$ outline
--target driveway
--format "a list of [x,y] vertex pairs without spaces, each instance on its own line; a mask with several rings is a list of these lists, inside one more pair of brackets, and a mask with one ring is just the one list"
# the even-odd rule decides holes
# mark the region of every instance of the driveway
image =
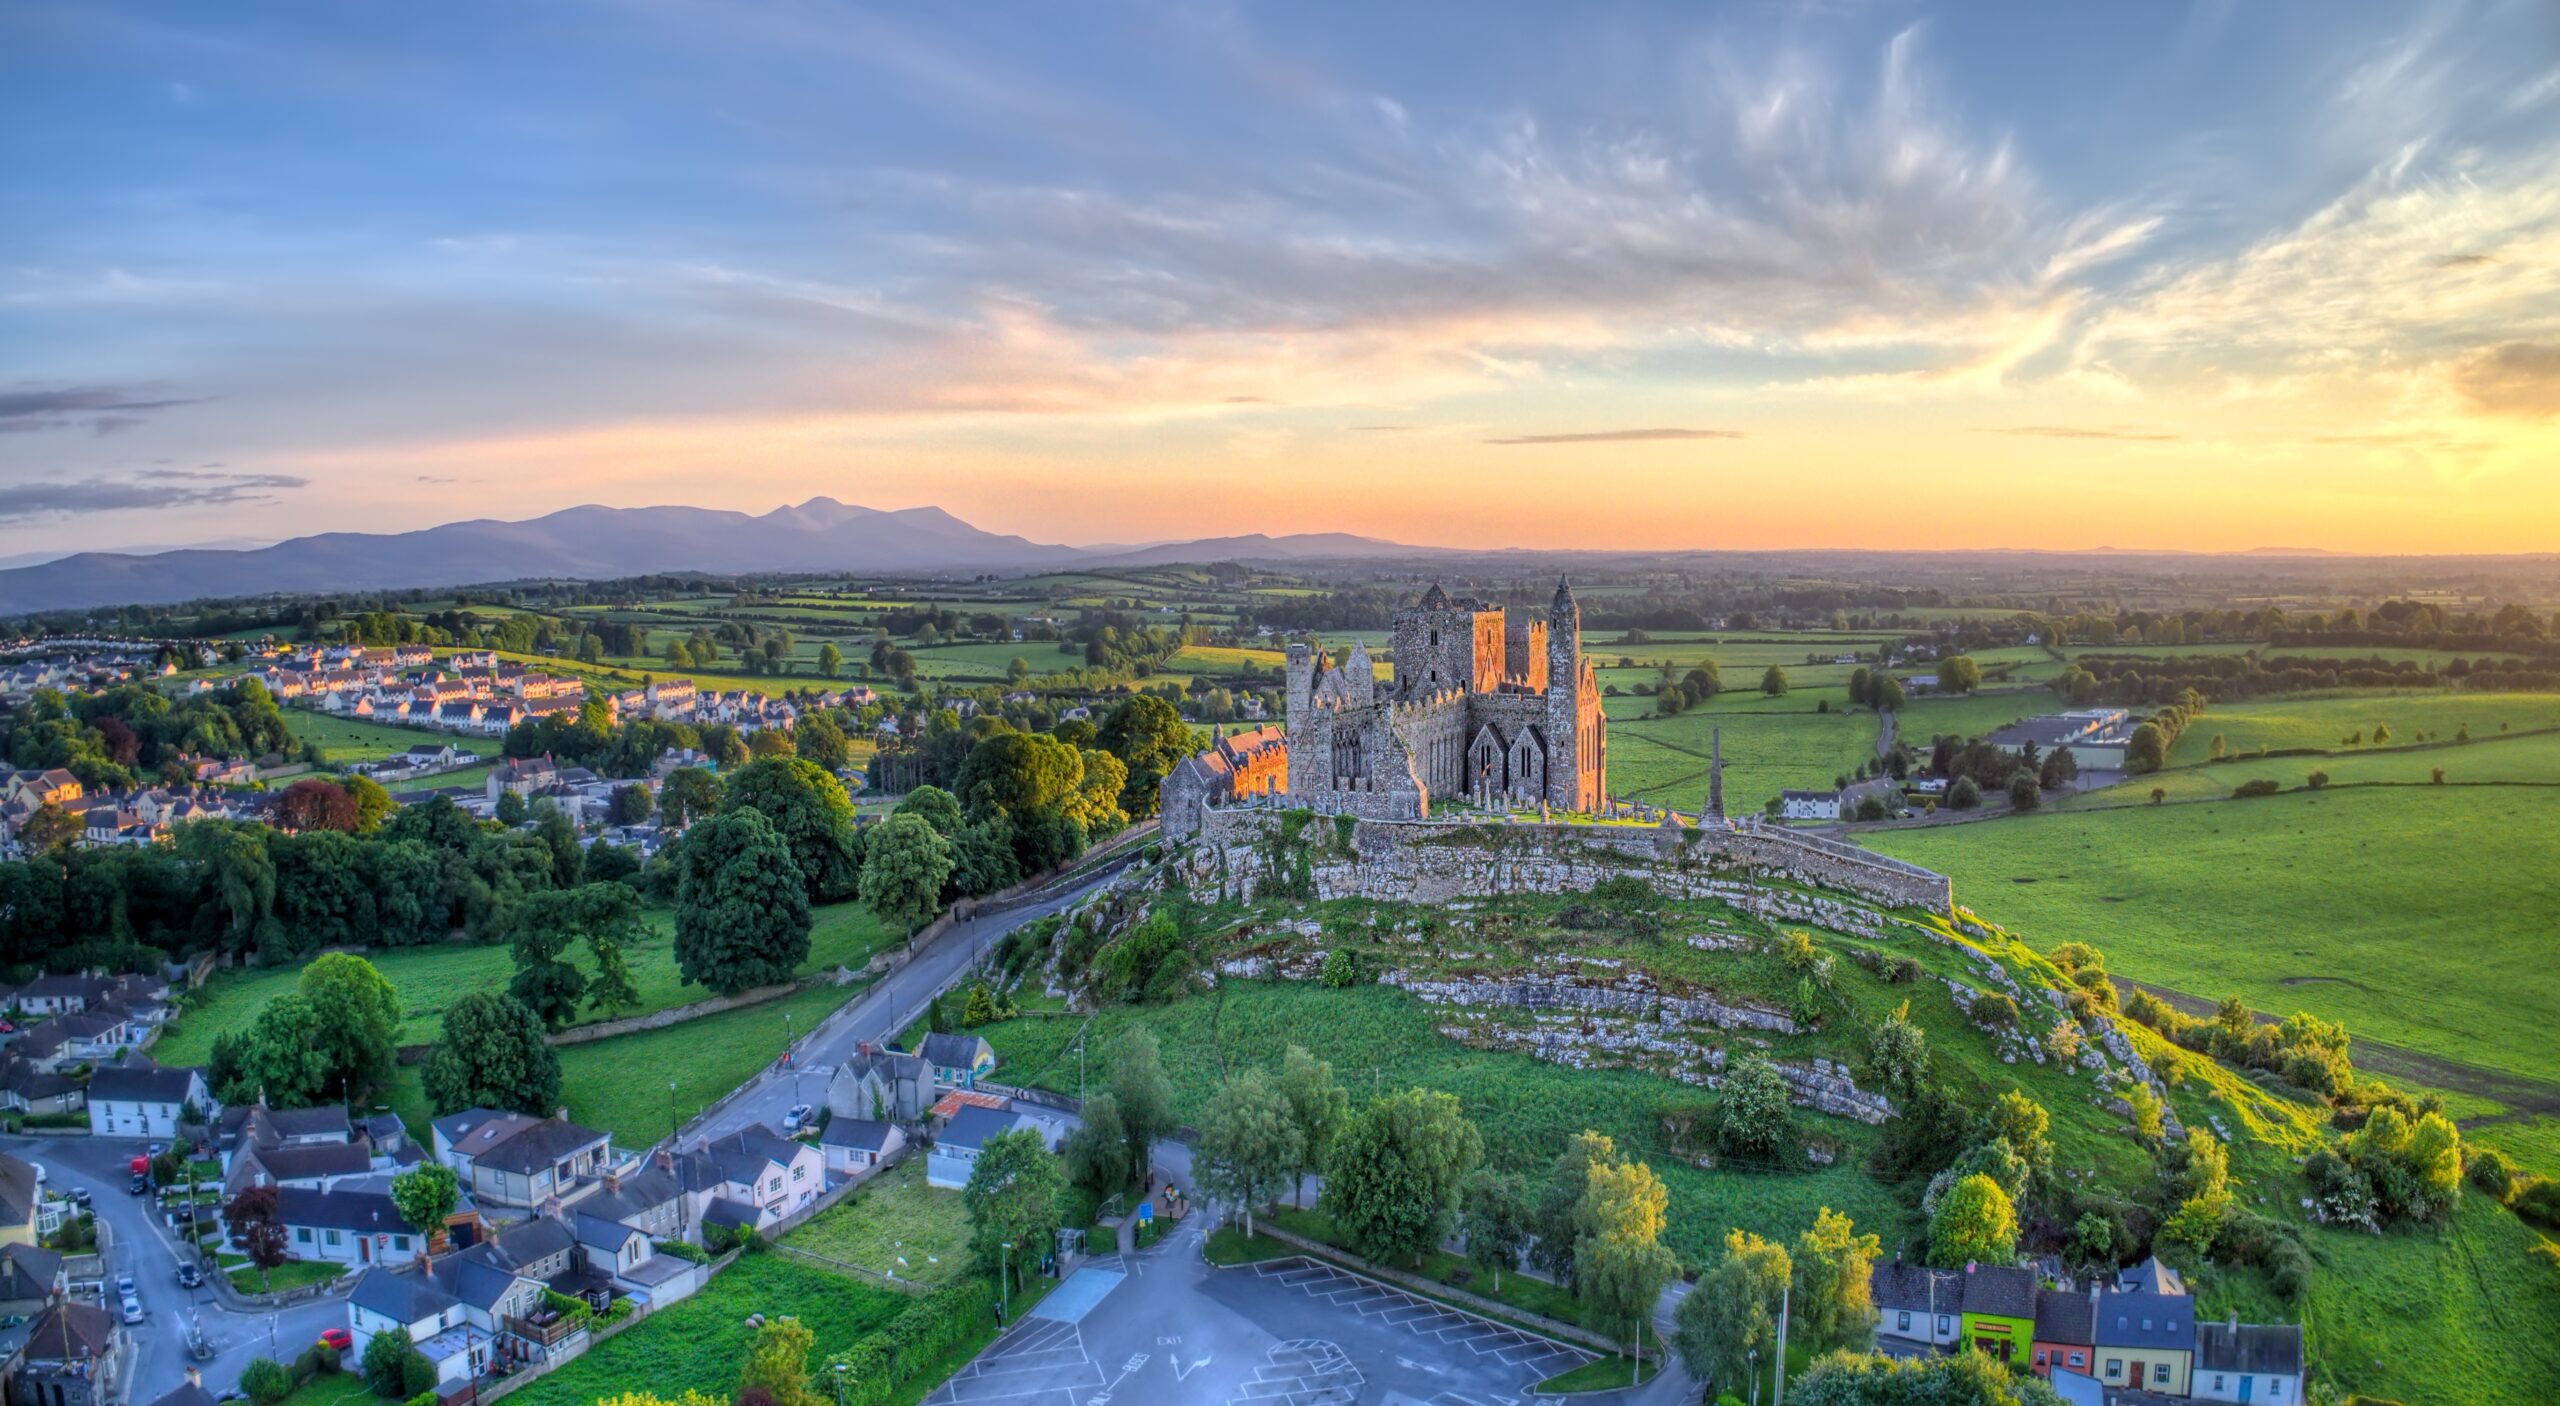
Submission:
[[0,1148],[47,1169],[47,1190],[90,1189],[96,1215],[109,1229],[108,1277],[131,1273],[146,1312],[146,1321],[129,1329],[135,1345],[135,1368],[128,1380],[129,1401],[145,1404],[183,1384],[189,1362],[183,1349],[190,1321],[199,1322],[218,1355],[200,1366],[205,1386],[217,1395],[236,1386],[241,1371],[252,1357],[271,1355],[285,1361],[316,1340],[322,1328],[346,1325],[343,1299],[325,1297],[272,1312],[244,1312],[225,1306],[207,1285],[188,1291],[177,1284],[177,1239],[160,1224],[153,1202],[127,1192],[129,1161],[146,1150],[141,1140],[77,1137],[22,1137],[0,1140]]

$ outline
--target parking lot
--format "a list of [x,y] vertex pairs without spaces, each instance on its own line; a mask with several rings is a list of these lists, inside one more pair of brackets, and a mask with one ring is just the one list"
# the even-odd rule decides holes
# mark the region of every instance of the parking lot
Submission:
[[927,1400],[929,1406],[1105,1406],[1113,1402],[1291,1406],[1410,1401],[1446,1406],[1485,1406],[1526,1402],[1536,1382],[1591,1360],[1583,1350],[1495,1324],[1346,1272],[1296,1259],[1221,1270],[1200,1259],[1201,1223],[1195,1219],[1143,1253],[1093,1259]]

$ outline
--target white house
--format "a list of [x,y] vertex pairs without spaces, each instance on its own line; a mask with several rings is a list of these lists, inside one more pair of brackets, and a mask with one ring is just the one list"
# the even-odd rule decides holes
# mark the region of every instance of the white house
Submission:
[[1835,791],[1813,791],[1788,789],[1781,792],[1781,818],[1787,820],[1822,821],[1837,821],[1840,816],[1840,794]]
[[138,1058],[119,1065],[102,1066],[93,1074],[87,1094],[91,1131],[98,1136],[137,1137],[165,1140],[173,1138],[190,1107],[210,1117],[218,1112],[198,1069],[187,1067],[162,1067]]
[[[825,1159],[817,1147],[788,1139],[759,1124],[711,1141],[676,1160],[675,1173],[689,1200],[689,1220],[699,1223],[714,1205],[731,1203],[723,1218],[736,1223],[752,1224],[759,1230],[812,1203],[825,1188]],[[752,1222],[742,1212],[752,1210]]]
[[555,1196],[567,1197],[582,1179],[600,1176],[611,1164],[610,1134],[567,1122],[564,1111],[548,1119],[499,1110],[470,1109],[433,1120],[435,1159],[454,1169],[466,1192],[480,1205],[530,1209]]
[[350,1178],[326,1189],[288,1184],[277,1188],[278,1220],[286,1228],[289,1253],[297,1260],[355,1266],[408,1264],[419,1254],[419,1238],[400,1216],[388,1189],[389,1177]]
[[819,1138],[826,1171],[838,1177],[857,1177],[867,1175],[906,1144],[904,1132],[894,1124],[865,1118],[836,1115],[830,1117]]
[[377,1266],[366,1273],[358,1282],[349,1299],[349,1323],[353,1359],[360,1361],[373,1336],[396,1329],[404,1329],[415,1347],[434,1365],[439,1395],[485,1371],[491,1359],[494,1334],[469,1322],[462,1302],[427,1275],[411,1271],[397,1271]]
[[2198,1323],[2195,1328],[2196,1356],[2190,1382],[2192,1399],[2203,1401],[2294,1406],[2302,1400],[2304,1365],[2302,1328],[2298,1325],[2241,1325],[2235,1317],[2222,1323]]

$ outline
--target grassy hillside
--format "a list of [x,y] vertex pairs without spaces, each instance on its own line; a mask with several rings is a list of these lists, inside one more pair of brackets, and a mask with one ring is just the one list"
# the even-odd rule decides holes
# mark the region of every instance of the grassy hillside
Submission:
[[2170,755],[2173,763],[2202,762],[2209,756],[2212,737],[2221,736],[2233,753],[2304,748],[2332,750],[2346,746],[2346,739],[2361,732],[2368,747],[2377,725],[2389,727],[2393,745],[2408,745],[2420,731],[2449,740],[2466,726],[2475,741],[2505,732],[2560,727],[2560,696],[2545,694],[2496,694],[2447,690],[2418,693],[2360,693],[2215,704],[2181,736]]
[[[2151,806],[2007,819],[1940,829],[1879,832],[1861,837],[1875,849],[1952,875],[1959,901],[1998,915],[2039,945],[2079,938],[2101,945],[2115,974],[2210,998],[2239,993],[2258,1008],[2307,1011],[2346,1022],[2353,1032],[2467,1064],[2548,1080],[2560,1079],[2560,985],[2551,981],[2547,915],[2560,911],[2560,866],[2553,865],[2550,835],[2560,822],[2560,789],[2413,786],[2360,788],[2210,805]],[[2249,768],[2220,768],[2235,781]]]

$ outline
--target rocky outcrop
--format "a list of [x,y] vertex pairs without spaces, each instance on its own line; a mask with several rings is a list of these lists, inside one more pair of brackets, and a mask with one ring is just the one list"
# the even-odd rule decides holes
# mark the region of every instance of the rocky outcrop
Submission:
[[1569,1009],[1643,1017],[1651,1013],[1659,1024],[1702,1024],[1721,1029],[1751,1029],[1777,1034],[1799,1034],[1799,1026],[1785,1013],[1750,1006],[1730,1004],[1708,997],[1681,997],[1662,994],[1635,972],[1608,986],[1527,977],[1503,980],[1435,980],[1412,977],[1398,971],[1380,980],[1410,991],[1427,1003],[1523,1009]]

